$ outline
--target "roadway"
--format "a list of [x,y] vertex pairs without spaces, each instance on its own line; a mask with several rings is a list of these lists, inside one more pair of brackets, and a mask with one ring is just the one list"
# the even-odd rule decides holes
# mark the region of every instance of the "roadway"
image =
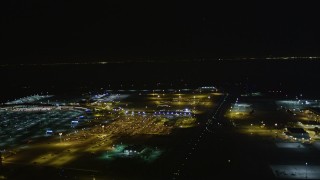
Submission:
[[261,149],[260,144],[258,146],[255,138],[253,139],[237,132],[236,128],[228,119],[224,117],[225,113],[229,110],[231,104],[235,101],[236,97],[232,96],[228,96],[228,98],[222,101],[214,113],[212,118],[208,119],[208,124],[204,128],[196,143],[192,152],[188,157],[186,162],[179,172],[179,176],[174,176],[175,179],[233,179],[245,178],[246,179],[273,179],[274,177],[270,168],[266,163],[268,158],[263,156],[264,153],[268,153],[267,150]]

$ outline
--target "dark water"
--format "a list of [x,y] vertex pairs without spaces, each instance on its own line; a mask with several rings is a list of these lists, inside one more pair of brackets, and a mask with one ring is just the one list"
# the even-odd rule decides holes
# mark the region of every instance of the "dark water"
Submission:
[[173,88],[196,87],[204,85],[213,85],[222,88],[226,91],[231,91],[237,93],[274,90],[281,90],[293,95],[303,94],[312,97],[319,97],[317,92],[320,92],[320,61],[302,60],[292,61],[263,60],[249,61],[228,61],[223,61],[176,62],[148,63],[120,63],[98,64],[77,64],[55,65],[30,65],[4,66],[0,67],[1,87],[1,101],[36,93],[66,93],[71,92],[88,91],[99,88],[116,89],[141,89],[164,88]]

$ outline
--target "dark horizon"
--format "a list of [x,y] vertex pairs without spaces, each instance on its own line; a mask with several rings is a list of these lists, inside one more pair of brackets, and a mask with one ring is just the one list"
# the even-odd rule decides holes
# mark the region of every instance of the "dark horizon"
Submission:
[[2,9],[2,16],[1,25],[3,29],[1,37],[4,48],[2,58],[4,63],[42,63],[48,61],[68,61],[73,58],[86,58],[87,62],[95,58],[108,58],[112,57],[121,58],[151,57],[213,58],[256,57],[299,56],[320,56],[319,52],[320,46],[317,42],[320,40],[318,19],[319,15],[316,3],[296,3],[292,2],[262,3],[199,3],[180,3],[176,2],[170,3],[120,3],[116,2],[100,3],[91,3],[52,1],[42,2],[17,0],[17,1],[6,2]]

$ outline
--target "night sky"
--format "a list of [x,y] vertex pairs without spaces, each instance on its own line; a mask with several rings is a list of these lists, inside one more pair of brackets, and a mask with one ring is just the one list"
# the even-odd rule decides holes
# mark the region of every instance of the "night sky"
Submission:
[[10,0],[1,4],[1,23],[2,63],[22,62],[27,63],[72,59],[74,57],[85,57],[84,59],[90,61],[98,58],[119,57],[129,58],[134,57],[185,57],[189,58],[206,57],[210,58],[223,57],[258,57],[281,56],[320,56],[320,28],[319,21],[320,13],[317,3],[302,1],[298,3],[290,1],[284,1],[271,3],[270,1],[245,3],[226,2],[222,3],[178,2],[153,3],[109,1],[101,3],[55,0],[40,1],[24,0]]

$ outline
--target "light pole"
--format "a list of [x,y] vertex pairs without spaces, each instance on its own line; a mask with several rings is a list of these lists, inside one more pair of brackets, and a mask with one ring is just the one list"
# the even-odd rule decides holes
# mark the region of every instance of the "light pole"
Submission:
[[104,133],[104,125],[102,125],[102,130]]
[[62,132],[59,133],[60,139],[60,143],[61,141]]
[[306,180],[308,178],[307,175],[307,167],[308,163],[307,162],[305,163],[306,167]]

